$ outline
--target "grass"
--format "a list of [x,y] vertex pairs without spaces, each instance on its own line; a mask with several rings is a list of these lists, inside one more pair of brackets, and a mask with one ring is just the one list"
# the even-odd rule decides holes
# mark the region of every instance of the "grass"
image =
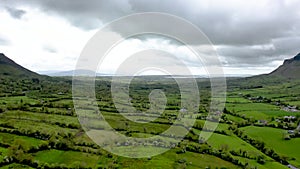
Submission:
[[46,141],[41,140],[30,137],[24,136],[19,136],[14,134],[4,133],[0,133],[0,142],[6,144],[11,145],[17,140],[21,140],[26,144],[32,147],[36,147],[46,143]]
[[[300,143],[300,138],[296,138],[289,140],[284,140],[283,137],[283,133],[286,133],[286,131],[281,129],[270,128],[266,127],[260,127],[251,126],[247,127],[241,128],[245,133],[251,137],[265,142],[267,147],[272,148],[277,152],[282,155],[289,157],[290,157],[290,162],[296,164],[296,166],[300,167],[300,151],[299,147]],[[295,160],[291,160],[291,158],[295,158]]]
[[[9,111],[5,112],[5,114],[3,118],[13,119],[18,118],[16,119],[30,120],[39,122],[44,123],[53,123],[57,122],[67,124],[79,124],[77,117],[65,116],[62,119],[62,116],[53,114],[31,113],[33,112],[20,111],[18,110],[16,111]],[[1,114],[0,116],[1,118]]]
[[85,168],[86,168],[90,167],[95,168],[98,162],[100,157],[99,156],[86,153],[70,151],[64,151],[58,150],[52,149],[54,150],[49,150],[37,152],[38,153],[34,154],[34,160],[36,160],[45,163],[60,164],[64,164],[70,166],[77,167],[81,166]]
[[104,116],[106,121],[114,128],[124,128],[124,126],[128,128],[129,131],[144,131],[144,128],[147,132],[148,133],[161,133],[170,127],[170,125],[154,123],[149,123],[143,124],[139,123],[135,123],[131,121],[130,121],[121,115],[120,114],[112,113],[102,112]]
[[266,163],[264,164],[260,164],[256,162],[258,161],[251,159],[249,159],[241,157],[234,157],[238,159],[243,163],[247,163],[250,165],[248,166],[254,167],[254,166],[258,169],[288,169],[288,167],[281,164],[277,162],[271,161],[266,161]]
[[33,168],[26,165],[15,163],[14,163],[1,167],[0,168],[1,169],[33,169]]
[[145,157],[145,154],[160,154],[160,153],[168,151],[170,149],[157,147],[151,146],[124,146],[122,147],[117,147],[113,149],[113,152],[116,152],[117,154],[121,154],[125,156],[134,156],[136,155],[140,157]]
[[235,116],[233,116],[229,114],[225,114],[226,118],[231,121],[236,122],[240,122],[247,121],[243,119],[243,118]]
[[261,152],[251,145],[234,135],[227,136],[221,134],[213,133],[211,137],[207,140],[207,143],[216,149],[221,149],[222,147],[226,147],[226,151],[230,151],[232,150],[237,152],[241,150],[247,152],[247,154],[254,158],[260,155],[264,156],[267,161],[264,165],[261,165],[256,162],[256,160],[249,159],[236,156],[233,157],[236,158],[242,161],[242,162],[251,164],[253,166],[259,166],[257,167],[262,169],[275,168],[286,168],[286,167],[279,163],[275,161]]
[[300,113],[290,112],[283,111],[280,107],[271,104],[261,103],[237,103],[235,104],[226,104],[226,108],[230,111],[238,114],[243,115],[246,117],[255,119],[256,120],[260,120],[264,119],[265,120],[269,120],[273,117],[278,117],[283,116],[300,114]]
[[7,154],[8,152],[8,150],[6,148],[0,147],[0,162],[2,162]]
[[170,151],[154,157],[148,160],[149,159],[126,159],[126,161],[121,160],[122,168],[148,168],[152,169],[179,168],[186,168],[191,169],[208,168],[206,167],[215,168],[228,168],[235,169],[240,168],[228,162],[216,157],[210,155],[193,153],[191,152],[187,152],[183,154],[176,154],[175,150],[170,150]]
[[296,107],[300,107],[300,101],[287,101],[288,104],[298,106]]
[[241,97],[237,97],[235,96],[233,97],[227,97],[226,99],[226,103],[250,103],[252,102],[247,99]]
[[78,131],[77,129],[71,129],[58,126],[54,124],[48,124],[43,122],[33,121],[25,119],[19,119],[1,118],[0,122],[10,124],[10,125],[13,124],[14,128],[21,131],[40,131],[38,132],[49,134],[59,132],[70,133],[76,134]]
[[[236,136],[232,135],[229,136],[215,133],[214,132],[208,140],[207,139],[208,144],[212,146],[216,149],[220,149],[221,147],[226,145],[228,147],[228,151],[232,150],[237,151],[241,150],[249,152],[248,153],[248,154],[254,157],[259,156],[257,155],[262,155],[266,156],[264,154],[251,145],[242,140]],[[202,130],[201,132],[203,132]]]
[[0,103],[3,102],[1,103],[11,104],[20,103],[22,99],[23,103],[27,103],[34,104],[40,102],[37,100],[33,99],[26,96],[15,96],[13,97],[0,97]]
[[[205,124],[208,125],[205,127],[210,128],[208,129],[215,127],[213,126],[217,126],[216,129],[216,130],[220,131],[224,130],[226,131],[228,129],[229,125],[224,123],[216,123],[213,122]],[[195,123],[199,124],[203,127],[204,126],[206,121],[204,120],[199,120],[197,119]]]
[[[50,92],[39,95],[40,91],[39,85],[36,91],[28,91],[25,96],[20,96],[0,97],[0,106],[3,112],[0,115],[0,124],[6,124],[0,128],[7,128],[6,132],[17,130],[28,136],[20,136],[14,134],[4,133],[0,133],[0,142],[6,145],[19,144],[23,143],[32,146],[37,146],[49,143],[49,150],[40,149],[29,154],[33,156],[33,161],[37,161],[40,164],[51,165],[51,167],[90,168],[180,168],[240,168],[234,164],[212,155],[188,152],[178,153],[178,147],[170,150],[160,155],[149,158],[135,159],[131,159],[110,154],[99,147],[80,129],[73,129],[67,124],[79,124],[76,116],[65,116],[72,113],[73,104],[71,94],[64,91],[65,95],[58,95],[61,87],[60,82],[55,85],[43,84],[43,90],[48,88]],[[136,123],[129,120],[117,113],[109,95],[103,95],[103,93],[109,93],[110,84],[103,80],[96,82],[96,86],[102,89],[101,99],[97,97],[97,103],[103,108],[101,112],[110,125],[121,133],[131,137],[148,138],[165,131],[170,127],[169,122],[174,122],[174,118],[178,115],[178,109],[180,109],[180,102],[176,84],[172,82],[164,86],[159,82],[152,80],[148,83],[157,88],[168,92],[169,110],[165,110],[162,116],[149,123]],[[251,94],[251,97],[261,96],[276,100],[278,99],[290,104],[299,104],[299,87],[292,83],[286,83],[273,86],[265,86],[259,89],[241,89],[237,87],[228,92],[226,104],[227,109],[235,113],[258,120],[263,119],[269,120],[273,117],[277,117],[285,115],[298,114],[282,111],[280,106],[266,103],[254,103],[250,100],[242,96],[246,94]],[[251,145],[236,136],[228,129],[231,124],[219,123],[216,130],[225,132],[230,135],[214,133],[207,142],[210,146],[196,143],[200,146],[207,146],[210,150],[217,151],[245,151],[251,158],[255,158],[260,155],[264,156],[267,161],[264,165],[258,164],[256,160],[237,156],[233,157],[244,164],[248,163],[252,167],[256,167],[260,169],[275,168],[287,168],[275,161]],[[295,166],[299,166],[299,151],[300,139],[293,139],[288,141],[282,140],[282,134],[285,130],[263,127],[259,128],[251,126],[241,128],[247,136],[264,141],[266,145],[282,155],[290,157],[289,162]],[[132,87],[138,89],[131,92],[132,102],[138,108],[144,111],[148,105],[148,96],[151,86],[144,85],[142,78],[141,81],[134,83]],[[57,133],[70,133],[61,135],[62,138],[58,137],[58,141],[68,142],[66,149],[53,146],[54,137],[51,137],[51,141],[35,139],[33,135],[28,135],[29,131],[33,132],[37,131],[44,133],[58,136]],[[99,116],[94,109],[84,109],[81,113],[89,119],[89,125],[93,127],[89,132],[93,132],[103,126],[97,117]],[[202,90],[206,93],[201,93],[201,107],[199,112],[194,112],[193,116],[205,116],[208,109],[210,100],[209,95],[209,88]],[[159,147],[128,147],[120,147],[119,150],[123,151],[129,148],[134,153],[156,152]],[[34,104],[39,103],[39,108],[38,105],[29,108],[28,111],[12,110],[8,110],[7,106],[11,106],[16,109],[21,105],[27,103]],[[236,116],[225,114],[226,118],[234,123],[246,122],[252,123],[252,122]],[[3,167],[6,168],[28,168],[30,167],[14,163]],[[0,162],[8,152],[7,148],[0,147]],[[178,125],[174,132],[182,134],[186,130]],[[171,142],[175,139],[171,137],[162,137],[163,142]],[[204,126],[205,120],[198,120],[195,122]],[[130,117],[145,119],[151,119],[144,116],[140,117],[135,115]],[[194,136],[191,140],[185,139],[184,142],[193,143]],[[83,106],[91,104],[83,100]],[[197,135],[201,132],[197,129],[193,129]],[[107,134],[103,134],[103,138],[107,138]],[[292,89],[287,87],[295,85]],[[5,93],[5,95],[9,96],[9,93]]]

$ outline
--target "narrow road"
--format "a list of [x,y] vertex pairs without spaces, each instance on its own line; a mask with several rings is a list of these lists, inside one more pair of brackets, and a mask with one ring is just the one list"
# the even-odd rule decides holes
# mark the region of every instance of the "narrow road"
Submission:
[[297,167],[293,166],[291,164],[287,165],[288,168],[295,169],[299,169]]

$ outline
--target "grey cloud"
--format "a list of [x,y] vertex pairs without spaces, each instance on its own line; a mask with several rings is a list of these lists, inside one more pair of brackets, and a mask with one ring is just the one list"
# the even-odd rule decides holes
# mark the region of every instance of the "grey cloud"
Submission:
[[263,66],[271,62],[275,59],[273,55],[275,51],[274,49],[251,49],[251,47],[250,46],[240,47],[230,46],[226,46],[228,47],[223,47],[218,50],[218,52],[222,57],[226,58],[226,61],[225,66],[239,66],[243,65],[250,66],[250,65],[258,67]]
[[[171,2],[167,1],[154,0],[150,1],[129,0],[133,10],[139,12],[164,12],[176,15],[184,18],[196,25],[208,36],[214,44],[218,45],[223,44],[230,45],[248,45],[269,43],[272,38],[277,38],[287,36],[287,34],[294,35],[299,33],[300,28],[299,21],[300,17],[298,12],[299,2],[298,5],[284,5],[282,1],[271,1],[263,7],[259,9],[251,8],[251,4],[247,9],[247,2],[246,2],[240,6],[234,7],[234,4],[230,4],[230,2],[211,1],[204,3],[206,1],[194,1],[194,9],[192,4],[185,1],[176,0]],[[169,29],[171,31],[177,27]],[[210,7],[204,7],[208,5]]]
[[9,7],[4,8],[6,9],[6,10],[10,15],[12,17],[16,19],[21,19],[21,18],[25,13],[26,15],[26,11],[20,9]]
[[[300,52],[300,21],[300,15],[299,11],[300,1],[296,1],[290,5],[288,0],[270,0],[266,2],[236,1],[217,1],[211,0],[193,1],[171,0],[173,1],[150,0],[126,0],[122,1],[116,0],[111,0],[107,1],[101,0],[90,0],[86,1],[78,0],[66,0],[62,1],[42,0],[31,0],[23,1],[19,0],[13,1],[3,0],[4,4],[14,9],[20,6],[25,5],[39,8],[43,11],[53,15],[57,15],[65,18],[75,26],[86,30],[98,28],[102,25],[108,23],[113,20],[126,15],[139,12],[164,12],[184,18],[199,27],[216,46],[223,46],[217,51],[224,59],[227,66],[263,66],[267,63],[272,65],[274,61],[282,60],[287,57],[291,57]],[[127,30],[134,30],[141,25],[134,23],[128,23],[125,27],[123,25],[121,34]],[[169,32],[176,31],[177,27],[173,27],[167,28]],[[189,32],[182,30],[188,37],[193,38],[193,34],[189,34]],[[118,28],[112,28],[112,30],[118,32]],[[150,24],[147,26],[159,26]]]
[[276,39],[272,40],[272,44],[273,43],[276,50],[276,52],[280,53],[281,54],[293,56],[295,54],[299,53],[300,51],[300,36],[296,36],[292,37],[286,37],[278,39]]
[[275,61],[282,61],[285,59],[290,58],[296,55],[300,50],[300,37],[293,37],[291,38],[281,38],[273,40],[272,39],[272,43],[267,44],[263,45],[245,46],[223,46],[218,49],[218,54],[227,59],[225,65],[234,66],[247,66],[262,67],[267,65],[272,66]]
[[8,6],[22,6],[37,7],[41,9],[42,11],[47,13],[51,15],[57,15],[65,18],[71,22],[74,26],[79,27],[85,30],[88,30],[98,28],[104,23],[110,22],[111,20],[116,19],[127,14],[131,12],[131,6],[125,1],[111,0],[107,1],[101,0],[89,0],[85,1],[79,0],[65,0],[61,1],[45,0],[39,1],[41,0],[25,0],[27,1],[18,0],[12,1],[4,0],[4,4]]
[[[87,1],[75,0],[69,0],[59,1],[45,0],[41,1],[37,0],[20,1],[13,1],[18,4],[37,6],[46,12],[59,15],[68,19],[74,25],[86,29],[93,29],[98,28],[102,25],[120,17],[130,14],[140,12],[163,12],[175,15],[186,19],[199,27],[211,40],[214,44],[218,45],[222,44],[229,45],[248,45],[269,43],[272,39],[299,34],[300,26],[298,9],[300,2],[293,5],[287,5],[283,0],[271,0],[266,4],[259,6],[255,6],[246,2],[234,5],[240,1],[233,2],[207,1],[183,1],[179,0],[167,1],[153,0],[149,1],[143,0],[127,0],[122,1],[114,0],[107,1],[101,0],[91,0]],[[131,30],[140,25],[132,23],[122,28]],[[173,31],[177,27],[173,27],[168,30]],[[186,32],[188,36],[194,37]]]

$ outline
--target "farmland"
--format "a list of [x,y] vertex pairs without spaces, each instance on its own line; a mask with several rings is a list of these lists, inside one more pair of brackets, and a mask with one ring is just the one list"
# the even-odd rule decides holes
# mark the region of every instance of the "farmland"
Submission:
[[[175,140],[177,135],[161,135],[162,142],[154,145],[136,148],[130,143],[118,143],[125,146],[120,148],[131,149],[138,153],[149,151],[166,150],[163,154],[151,157],[134,159],[118,156],[105,150],[88,137],[89,133],[106,128],[96,120],[98,115],[87,109],[92,129],[86,133],[80,124],[73,103],[70,78],[66,77],[53,80],[43,80],[39,82],[34,82],[30,80],[20,80],[8,86],[9,79],[1,78],[0,85],[1,94],[0,101],[0,164],[2,168],[143,168],[256,168],[287,168],[288,163],[300,168],[299,146],[300,140],[297,128],[300,118],[300,113],[287,111],[282,108],[289,106],[299,106],[297,101],[300,94],[299,81],[290,81],[274,85],[270,79],[269,85],[264,85],[258,88],[254,87],[258,82],[250,79],[248,84],[241,82],[238,86],[235,79],[231,79],[228,84],[227,101],[218,126],[209,139],[204,142],[199,141],[199,133],[211,132],[203,128],[208,113],[210,102],[209,82],[204,79],[198,79],[201,101],[198,111],[188,118],[195,118],[195,123],[180,143],[174,146],[168,144]],[[132,121],[122,116],[115,107],[110,94],[110,77],[98,77],[96,81],[96,102],[102,115],[112,128],[118,132],[129,137],[140,138],[148,138],[162,133],[172,126],[181,110],[180,103],[180,90],[173,79],[161,77],[138,77],[131,82],[130,89],[131,104],[139,111],[146,111],[150,106],[148,95],[153,89],[159,89],[163,91],[167,99],[166,108],[160,116],[154,119],[147,117],[131,114],[131,118],[139,120],[146,120],[148,123],[140,123]],[[176,129],[178,134],[185,129],[178,125]],[[294,116],[294,119],[287,119],[286,116]]]

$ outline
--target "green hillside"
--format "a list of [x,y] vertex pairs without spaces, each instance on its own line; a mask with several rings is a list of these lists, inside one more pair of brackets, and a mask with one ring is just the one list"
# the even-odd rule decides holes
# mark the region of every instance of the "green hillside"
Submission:
[[42,76],[23,67],[19,65],[12,60],[10,59],[2,53],[0,53],[0,75],[1,77],[6,76],[12,78],[12,77],[19,78],[41,78]]
[[300,52],[299,54],[292,58],[284,61],[283,65],[282,65],[272,72],[269,74],[272,76],[279,76],[291,79],[300,79]]

